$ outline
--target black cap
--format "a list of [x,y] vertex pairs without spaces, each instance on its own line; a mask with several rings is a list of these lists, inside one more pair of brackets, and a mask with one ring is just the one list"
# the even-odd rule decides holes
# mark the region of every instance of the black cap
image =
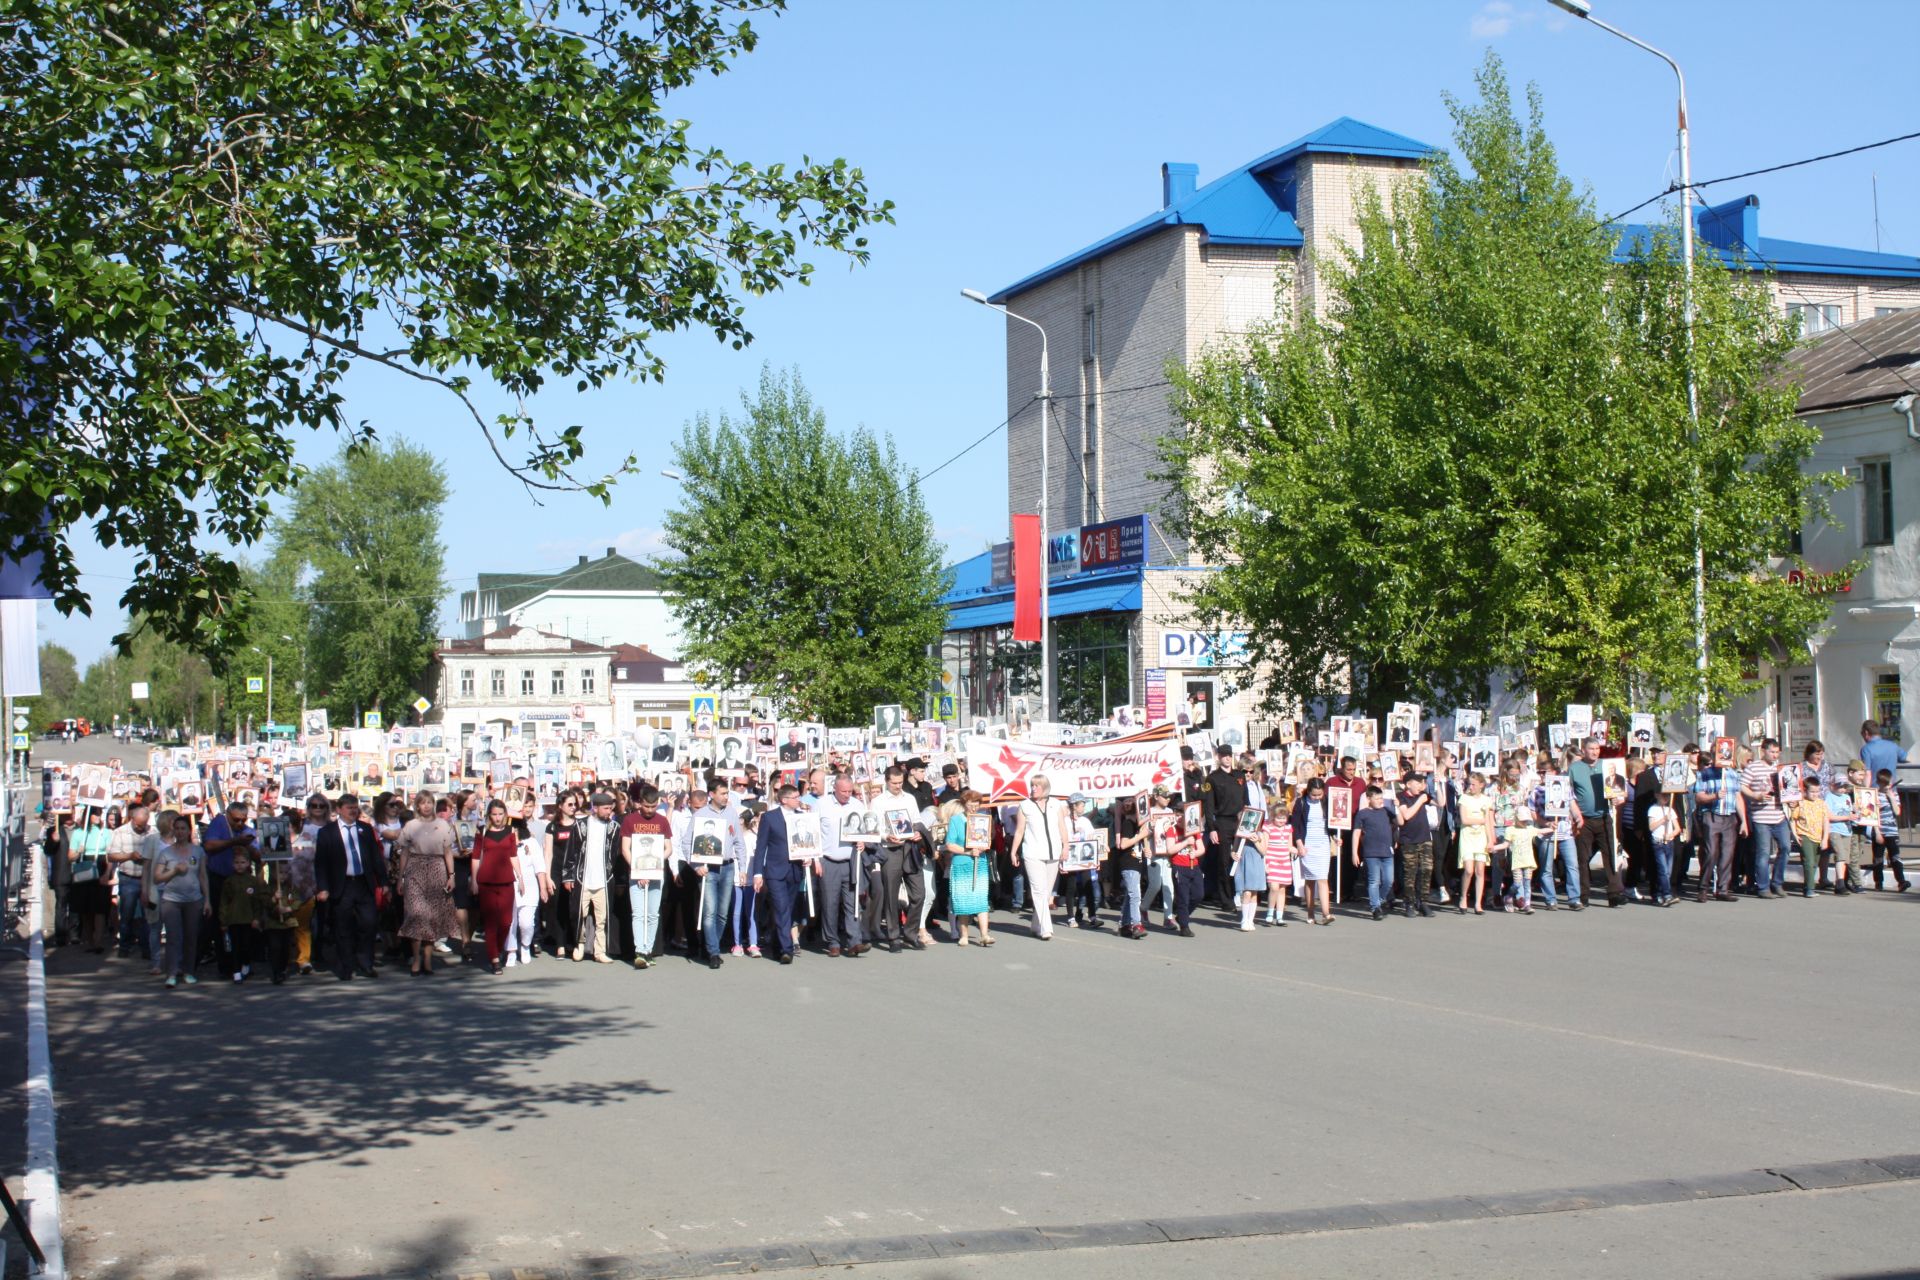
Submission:
[[943,766],[942,777],[953,777],[958,775],[960,771],[958,765],[954,763],[949,763]]
[[1191,746],[1183,745],[1180,749],[1180,756],[1183,761],[1191,761],[1195,759],[1195,755]]

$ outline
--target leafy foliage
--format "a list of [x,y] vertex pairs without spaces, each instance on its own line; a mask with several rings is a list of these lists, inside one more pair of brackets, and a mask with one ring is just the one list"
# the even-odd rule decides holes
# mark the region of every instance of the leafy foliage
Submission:
[[1498,59],[1488,55],[1475,104],[1450,100],[1459,159],[1436,157],[1422,182],[1364,201],[1357,243],[1323,266],[1333,300],[1325,319],[1304,314],[1174,372],[1188,431],[1162,446],[1177,485],[1173,522],[1221,572],[1203,576],[1192,602],[1208,625],[1245,630],[1273,673],[1266,700],[1276,707],[1344,687],[1357,703],[1376,707],[1397,697],[1468,706],[1497,671],[1511,672],[1549,697],[1574,693],[1611,706],[1670,707],[1691,703],[1697,688],[1692,610],[1695,494],[1708,567],[1709,687],[1716,704],[1743,686],[1742,670],[1757,652],[1793,661],[1826,609],[1769,565],[1833,478],[1803,475],[1818,432],[1793,418],[1795,391],[1778,377],[1793,334],[1760,280],[1701,255],[1694,286],[1701,413],[1697,443],[1689,437],[1681,268],[1673,239],[1657,235],[1622,266],[1613,261],[1617,238],[1560,172],[1533,92],[1526,121],[1517,118]]
[[[140,563],[122,603],[163,635],[221,659],[244,633],[242,566],[210,546],[254,543],[267,529],[266,499],[296,484],[295,438],[305,428],[370,440],[373,427],[348,421],[341,380],[356,365],[380,365],[446,389],[497,457],[532,489],[583,489],[602,497],[634,459],[587,474],[581,427],[536,423],[523,399],[554,381],[585,391],[616,377],[661,378],[654,335],[694,327],[744,346],[743,298],[809,278],[808,245],[866,260],[865,227],[891,220],[891,203],[872,199],[861,171],[841,159],[760,166],[699,145],[666,105],[674,91],[726,70],[758,40],[745,16],[783,7],[780,0],[190,0],[156,6],[99,0],[10,0],[0,8],[0,281],[0,384],[8,387],[0,465],[0,546],[46,553],[45,581],[65,611],[89,609],[67,538],[73,525],[89,521],[102,544],[137,547]],[[476,378],[494,383],[516,407],[489,419],[471,397]]]
[[[276,677],[286,678],[288,656],[300,663],[303,640],[308,703],[329,708],[335,723],[356,723],[364,710],[385,709],[390,722],[397,722],[432,660],[443,581],[444,548],[438,540],[441,507],[447,495],[445,474],[433,455],[400,439],[384,445],[343,445],[335,461],[304,476],[289,510],[273,523],[274,554],[262,572],[261,583],[283,593],[295,583],[303,585],[275,602],[289,605],[285,614],[268,611],[254,620],[256,643],[275,652]],[[276,619],[283,619],[294,641],[280,641]],[[276,690],[276,714],[280,714],[287,693],[284,684]]]
[[917,708],[940,670],[930,651],[943,632],[941,551],[919,491],[890,444],[861,428],[845,438],[832,433],[798,376],[766,371],[754,400],[742,396],[742,417],[690,422],[674,452],[674,466],[683,473],[683,503],[665,516],[665,543],[675,554],[656,563],[685,637],[681,658],[715,684],[773,695],[793,712],[839,724],[864,723],[876,703],[899,702]]

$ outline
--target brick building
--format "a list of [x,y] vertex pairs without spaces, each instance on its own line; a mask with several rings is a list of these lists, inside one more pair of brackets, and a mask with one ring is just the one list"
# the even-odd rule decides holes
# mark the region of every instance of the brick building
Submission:
[[[1251,720],[1251,694],[1226,697],[1243,657],[1232,637],[1195,636],[1179,602],[1185,582],[1206,571],[1158,521],[1171,487],[1159,478],[1158,441],[1176,428],[1165,377],[1169,361],[1191,362],[1209,346],[1277,317],[1325,310],[1315,259],[1357,239],[1357,206],[1369,184],[1390,199],[1395,185],[1419,180],[1429,144],[1344,117],[1201,185],[1192,164],[1161,165],[1161,208],[992,294],[998,303],[1045,329],[1053,398],[1039,402],[1041,337],[1025,323],[1006,323],[1009,510],[1040,511],[1042,417],[1048,437],[1049,623],[1055,640],[1057,718],[1082,722],[1163,695],[1169,713],[1191,700],[1217,700],[1216,720]],[[1920,304],[1920,259],[1762,237],[1757,199],[1745,197],[1696,211],[1700,252],[1773,274],[1773,295],[1812,332]],[[1038,697],[1037,656],[1010,641],[1012,595],[1003,558],[985,553],[955,566],[943,654],[946,684],[962,717],[1004,715],[1015,696]],[[1650,230],[1625,226],[1622,255]]]

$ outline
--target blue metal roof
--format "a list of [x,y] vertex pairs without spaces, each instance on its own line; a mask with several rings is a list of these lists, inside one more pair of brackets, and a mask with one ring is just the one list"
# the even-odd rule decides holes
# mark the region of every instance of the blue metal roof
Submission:
[[[1106,571],[1057,580],[1048,592],[1047,615],[1053,618],[1100,612],[1134,612],[1142,607],[1141,573],[1139,567],[1133,566],[1119,571]],[[974,603],[950,605],[946,625],[947,632],[1012,625],[1014,604],[1011,588],[1002,588],[996,591],[980,594]]]
[[1343,116],[1198,188],[1163,208],[993,294],[990,301],[1003,302],[1081,264],[1166,227],[1193,225],[1202,226],[1211,242],[1298,248],[1303,241],[1295,218],[1293,164],[1300,156],[1313,153],[1376,156],[1420,160],[1437,150],[1426,143]]
[[[1849,275],[1920,279],[1920,257],[1861,250],[1778,239],[1759,235],[1759,198],[1749,194],[1717,205],[1697,207],[1694,214],[1697,253],[1715,253],[1727,268],[1770,269],[1778,273]],[[1615,251],[1615,260],[1624,262],[1649,243],[1660,227],[1652,224],[1616,224],[1621,237]]]

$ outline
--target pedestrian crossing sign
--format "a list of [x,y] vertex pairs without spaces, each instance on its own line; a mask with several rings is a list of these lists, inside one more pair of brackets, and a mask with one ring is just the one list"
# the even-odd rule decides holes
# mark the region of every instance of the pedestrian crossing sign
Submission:
[[378,711],[368,711],[363,714],[363,726],[368,729],[379,730],[382,726],[382,713]]

